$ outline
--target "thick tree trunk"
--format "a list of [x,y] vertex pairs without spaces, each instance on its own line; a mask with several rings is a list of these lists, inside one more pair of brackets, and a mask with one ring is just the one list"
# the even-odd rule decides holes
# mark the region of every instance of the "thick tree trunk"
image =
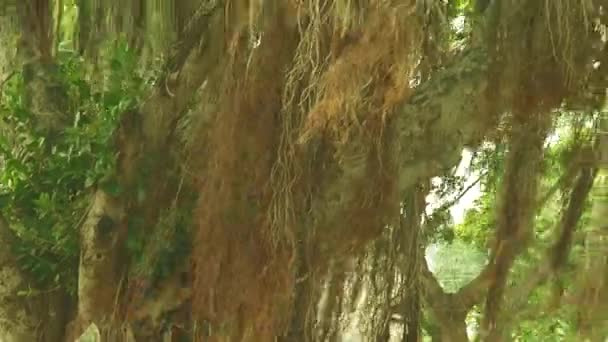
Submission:
[[467,334],[466,317],[466,313],[461,313],[455,314],[453,313],[448,320],[441,321],[441,342],[468,342],[469,340]]
[[[79,272],[78,305],[76,316],[68,330],[66,340],[73,342],[92,322],[100,328],[103,340],[116,341],[130,338],[136,328],[130,326],[129,315],[124,312],[125,306],[148,307],[144,302],[128,303],[124,291],[130,289],[135,281],[128,272],[129,258],[126,254],[125,247],[128,220],[135,215],[143,216],[147,225],[151,227],[156,225],[161,209],[171,204],[177,190],[168,181],[173,166],[169,159],[157,158],[152,156],[167,155],[174,142],[176,123],[211,70],[217,63],[223,48],[222,39],[214,39],[223,28],[218,19],[223,15],[211,4],[208,12],[201,11],[193,23],[194,28],[183,34],[189,39],[184,39],[174,52],[175,57],[168,62],[167,78],[171,80],[161,84],[143,105],[139,113],[125,113],[115,141],[118,153],[117,181],[123,192],[120,197],[111,196],[100,188],[92,196],[93,200],[87,218],[81,228],[81,252]],[[19,2],[19,18],[22,26],[19,50],[19,57],[24,65],[24,79],[27,91],[26,98],[28,107],[38,119],[36,123],[47,133],[50,139],[61,130],[64,124],[61,116],[65,112],[61,100],[66,97],[61,95],[53,77],[55,69],[52,53],[52,22],[49,1]],[[171,303],[160,312],[175,310],[174,304],[184,303],[184,292],[174,284],[170,284],[167,293],[178,292],[163,301]],[[147,198],[134,200],[136,182],[144,183],[147,188]],[[140,182],[141,170],[144,164],[153,171],[153,178]],[[155,312],[134,315],[136,320],[148,320]],[[43,333],[50,336],[50,332],[33,329],[24,336]],[[23,321],[28,327],[38,327],[40,323]],[[17,307],[9,307],[11,312],[21,315]],[[59,341],[62,337],[55,335],[48,341]],[[12,289],[22,290],[21,280]],[[57,319],[62,318],[67,312],[57,312]],[[34,320],[39,318],[33,313],[27,319]],[[14,303],[28,304],[30,299]],[[49,300],[55,298],[55,294],[46,296]],[[64,304],[56,308],[69,309]],[[9,298],[15,294],[3,293]],[[197,45],[202,38],[205,43]],[[149,298],[139,299],[145,302]]]

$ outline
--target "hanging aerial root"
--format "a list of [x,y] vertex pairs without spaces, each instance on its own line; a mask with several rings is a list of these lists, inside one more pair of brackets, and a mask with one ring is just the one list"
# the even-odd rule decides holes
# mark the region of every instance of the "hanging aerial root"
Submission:
[[411,12],[414,4],[393,8],[379,6],[369,9],[361,25],[340,34],[338,28],[334,27],[331,55],[331,62],[319,81],[316,103],[311,107],[304,128],[300,137],[300,143],[305,143],[320,134],[327,134],[339,144],[345,144],[353,137],[379,134],[374,128],[383,127],[393,108],[407,96],[409,88],[409,78],[413,65],[411,58],[417,48],[417,31],[415,26],[405,22],[408,18],[412,19]]
[[552,55],[562,70],[564,75],[565,81],[568,86],[575,86],[582,77],[581,72],[581,52],[585,50],[580,43],[588,41],[593,29],[592,17],[594,10],[592,1],[546,0],[542,1],[544,6],[545,23],[548,34]]
[[[294,217],[307,208],[302,208],[302,202],[313,196],[314,188],[320,189],[322,184],[310,186],[318,181],[312,178],[320,164],[331,164],[337,160],[357,160],[379,152],[382,147],[372,148],[373,143],[380,144],[391,113],[395,105],[407,97],[409,77],[414,65],[413,61],[418,42],[418,31],[412,16],[414,1],[397,5],[390,2],[371,1],[367,4],[344,0],[306,0],[297,7],[300,39],[286,82],[283,98],[283,117],[278,159],[272,174],[273,199],[269,216],[274,231],[287,230],[288,234],[295,237]],[[351,144],[348,150],[340,150],[343,146]],[[320,150],[328,156],[319,158]],[[318,144],[319,140],[327,139],[326,143]],[[302,194],[298,200],[296,193]]]
[[[273,240],[276,246],[282,236],[290,236],[294,245],[300,245],[297,263],[306,263],[306,274],[299,274],[304,279],[323,279],[332,263],[341,263],[351,255],[359,255],[366,244],[378,236],[398,205],[393,182],[396,170],[392,158],[391,141],[394,137],[389,121],[394,108],[409,96],[409,80],[416,63],[419,43],[417,23],[413,16],[415,1],[394,3],[390,1],[305,0],[297,8],[300,39],[284,87],[277,160],[273,166],[270,180],[271,200],[268,214]],[[347,281],[342,279],[336,293],[339,297],[326,313],[324,322],[331,325],[343,320],[345,309],[353,305],[350,295],[362,289],[354,283],[354,291],[346,290]],[[323,293],[318,280],[305,295]],[[313,309],[320,297],[312,295]],[[332,335],[333,327],[325,329],[325,335]]]
[[[324,166],[321,172],[323,179],[328,179],[327,186],[319,186],[313,196],[313,212],[319,239],[326,241],[318,247],[320,255],[347,253],[377,237],[386,221],[388,212],[394,212],[391,205],[399,202],[394,198],[393,183],[395,169],[389,142],[393,136],[389,122],[396,106],[406,99],[409,93],[409,80],[415,64],[413,60],[418,47],[417,32],[411,13],[415,3],[398,5],[373,2],[361,16],[344,31],[343,20],[334,24],[327,59],[327,68],[323,71],[315,88],[316,101],[311,104],[298,132],[297,143],[300,148],[320,145],[326,153],[317,159],[316,167]],[[344,240],[345,232],[349,238]]]
[[270,225],[267,219],[267,211],[272,192],[269,181],[276,150],[285,70],[292,57],[296,42],[295,29],[282,20],[291,20],[283,14],[270,11],[259,21],[259,41],[252,41],[249,21],[244,20],[242,27],[231,32],[227,54],[223,61],[226,65],[217,114],[209,135],[209,157],[197,211],[198,225],[193,256],[195,273],[193,310],[199,327],[197,334],[202,340],[213,341],[228,336],[238,340],[271,341],[282,332],[285,327],[294,280],[290,261],[292,252],[284,242],[274,247],[269,237]]

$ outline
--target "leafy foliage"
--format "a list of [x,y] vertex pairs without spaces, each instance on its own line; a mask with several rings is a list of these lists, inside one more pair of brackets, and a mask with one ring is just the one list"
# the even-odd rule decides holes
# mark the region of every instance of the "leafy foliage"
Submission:
[[23,267],[34,274],[38,280],[46,284],[68,284],[67,289],[75,291],[78,255],[78,237],[77,230],[83,219],[89,204],[90,189],[96,186],[102,186],[111,191],[117,191],[113,181],[115,165],[113,137],[121,113],[138,105],[146,84],[141,76],[135,73],[137,62],[135,55],[122,43],[110,50],[109,67],[106,85],[101,87],[86,79],[83,61],[72,51],[59,51],[54,75],[67,98],[66,113],[70,123],[59,132],[50,134],[35,125],[35,114],[29,111],[25,103],[27,80],[22,73],[16,73],[3,87],[0,108],[2,138],[0,142],[0,198],[2,211],[19,235],[21,243],[16,248]]
[[[572,186],[572,180],[567,179],[569,174],[581,167],[581,161],[575,159],[580,156],[581,146],[589,145],[590,137],[588,126],[580,123],[590,120],[589,116],[577,116],[562,114],[559,120],[558,128],[548,140],[545,147],[544,171],[541,181],[541,196],[539,200],[530,248],[517,259],[511,271],[510,286],[527,282],[531,270],[541,263],[548,246],[555,240],[560,217],[555,214],[560,212],[569,190]],[[472,247],[486,251],[495,230],[495,212],[497,204],[497,191],[502,173],[504,151],[500,144],[482,146],[472,164],[474,169],[486,172],[482,180],[482,191],[471,208],[466,211],[464,222],[454,227],[455,237],[463,244],[441,249],[452,251],[435,254],[436,263],[448,266],[434,270],[440,282],[444,283],[451,273],[470,267],[471,261],[460,262],[455,271],[451,264],[469,253]],[[530,296],[527,309],[520,314],[521,322],[515,326],[512,332],[512,339],[519,341],[535,340],[538,336],[546,336],[548,341],[560,341],[575,336],[576,328],[573,310],[568,306],[550,306],[558,292],[571,287],[574,283],[576,264],[570,261],[560,276],[535,290]],[[583,249],[580,239],[575,244],[570,255],[572,260],[579,260]],[[578,225],[583,226],[589,223],[590,203],[587,203],[586,210]]]

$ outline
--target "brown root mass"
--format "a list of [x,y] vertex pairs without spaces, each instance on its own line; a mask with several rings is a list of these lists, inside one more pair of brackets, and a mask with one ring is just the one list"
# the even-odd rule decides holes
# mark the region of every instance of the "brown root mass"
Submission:
[[[335,185],[343,181],[346,187],[320,184],[313,196],[313,216],[317,219],[314,227],[318,243],[316,263],[320,267],[334,256],[351,254],[359,247],[379,236],[383,226],[396,211],[399,202],[394,192],[395,168],[391,146],[393,138],[389,123],[396,106],[406,98],[409,92],[408,76],[413,71],[411,58],[416,50],[416,26],[412,24],[412,4],[404,4],[399,8],[373,2],[364,12],[356,11],[349,16],[357,18],[358,26],[341,27],[345,21],[336,20],[328,54],[329,63],[319,78],[315,88],[316,100],[312,102],[303,120],[296,143],[301,147],[319,142],[325,151],[323,159],[319,159],[314,167],[324,166],[313,173],[318,177]],[[314,207],[317,203],[323,207]]]
[[210,137],[210,157],[198,210],[199,226],[196,243],[199,247],[195,253],[195,290],[194,309],[199,319],[199,335],[205,340],[214,340],[226,336],[258,341],[271,340],[281,328],[284,309],[292,283],[288,260],[290,251],[284,248],[273,249],[266,233],[270,228],[265,215],[271,194],[268,182],[277,142],[278,115],[281,109],[281,99],[285,66],[290,59],[294,37],[279,18],[264,35],[260,46],[250,50],[246,30],[236,31],[228,49],[228,60],[219,112],[213,125]]
[[[351,259],[383,261],[388,269],[394,270],[395,256],[369,257],[366,247],[396,221],[400,199],[396,183],[401,165],[395,149],[421,151],[425,143],[404,147],[396,143],[395,111],[410,96],[410,84],[421,57],[423,40],[415,10],[417,1],[394,1],[306,0],[279,5],[270,1],[231,1],[226,10],[233,32],[229,36],[217,112],[209,133],[209,161],[205,167],[199,207],[194,268],[196,275],[194,308],[203,337],[233,336],[245,340],[271,340],[291,325],[319,330],[303,336],[330,336],[346,307],[353,304],[347,293],[360,293],[362,279],[368,282],[376,276],[362,277],[341,269]],[[488,93],[470,96],[486,96],[495,108],[512,110],[517,128],[526,129],[526,134],[514,137],[514,148],[537,152],[548,122],[548,113],[581,81],[575,71],[585,63],[582,53],[572,48],[589,30],[564,31],[558,24],[585,18],[586,12],[582,6],[566,12],[559,8],[564,2],[510,0],[497,5],[506,15],[499,16],[495,37],[490,43],[491,59]],[[498,298],[518,244],[524,240],[531,213],[524,208],[533,201],[536,179],[521,163],[522,155],[515,152],[505,186],[505,207],[499,212],[501,228],[494,251],[497,263],[495,288]],[[394,292],[404,290],[406,280],[386,277],[377,293],[385,297],[373,324],[376,332],[387,326],[387,307]],[[317,305],[324,294],[323,282],[335,296],[319,314]],[[307,320],[319,316],[323,319],[319,324],[286,322],[291,313]],[[530,182],[522,191],[511,191],[523,178]],[[499,115],[488,114],[488,125],[495,125]]]
[[[411,51],[415,51],[415,30],[403,21],[412,19],[413,4],[398,6],[373,2],[365,9],[340,6],[346,3],[314,0],[299,5],[299,25],[307,22],[318,30],[300,30],[300,40],[289,33],[296,30],[268,15],[266,30],[261,31],[261,45],[243,56],[247,41],[246,29],[236,33],[228,47],[227,68],[218,113],[210,135],[210,153],[198,211],[199,227],[194,258],[196,276],[194,309],[200,321],[201,335],[216,337],[224,335],[245,339],[270,340],[287,327],[280,319],[289,316],[294,285],[294,257],[308,264],[311,273],[296,275],[323,278],[334,258],[352,254],[379,235],[383,226],[398,209],[399,202],[393,189],[396,169],[391,158],[391,134],[388,123],[395,108],[408,95],[408,76],[412,70]],[[336,182],[338,176],[348,188],[337,188],[327,193],[326,186]],[[354,179],[349,178],[353,161],[364,165]],[[312,9],[323,4],[331,7],[330,15]],[[306,237],[306,247],[296,254],[296,242]],[[341,285],[333,290],[342,293]]]
[[[415,31],[411,25],[406,25],[403,18],[408,18],[406,10],[401,10],[378,7],[370,11],[362,25],[344,35],[334,34],[331,52],[332,62],[322,76],[318,85],[318,99],[308,113],[301,137],[299,142],[304,142],[318,134],[325,133],[338,143],[345,143],[357,136],[377,137],[379,132],[373,129],[384,126],[395,105],[399,104],[407,96],[409,81],[407,76],[411,71],[411,61],[407,58],[413,43],[413,34],[407,30]],[[405,9],[412,10],[409,6],[403,5]]]

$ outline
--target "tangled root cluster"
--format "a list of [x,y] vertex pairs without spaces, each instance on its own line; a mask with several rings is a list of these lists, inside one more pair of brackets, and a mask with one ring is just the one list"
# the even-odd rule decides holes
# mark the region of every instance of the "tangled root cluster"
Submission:
[[194,256],[194,269],[197,275],[194,285],[197,295],[193,304],[199,320],[199,335],[205,340],[229,336],[246,339],[255,336],[254,340],[271,340],[284,324],[275,318],[282,317],[292,283],[288,260],[290,251],[284,248],[272,248],[265,232],[269,230],[266,213],[272,192],[268,182],[274,158],[281,101],[284,74],[280,72],[291,59],[290,47],[294,38],[279,21],[272,29],[264,33],[264,39],[259,47],[251,50],[248,31],[235,31],[230,43],[226,64],[227,71],[222,82],[222,94],[208,140],[210,145],[208,159],[198,211],[199,228],[195,243],[200,246]]
[[[249,30],[262,28],[259,48],[247,49],[247,30],[236,32],[229,42],[227,61],[228,67],[217,114],[209,137],[210,147],[198,213],[199,229],[196,242],[200,247],[194,258],[196,277],[194,286],[197,293],[194,306],[202,320],[199,325],[207,336],[231,335],[269,340],[287,326],[276,317],[288,317],[296,277],[313,275],[296,275],[293,265],[306,259],[318,279],[327,273],[333,255],[352,253],[357,245],[362,246],[380,233],[385,219],[396,212],[398,203],[392,192],[393,171],[388,141],[391,135],[387,127],[395,106],[407,97],[418,41],[414,13],[415,1],[395,3],[384,1],[370,1],[365,7],[353,1],[308,0],[298,4],[289,3],[283,8],[264,3],[262,12],[279,7],[285,20],[264,18],[255,25],[242,25]],[[366,165],[354,179],[349,179],[353,161],[364,160]],[[330,193],[348,193],[334,202],[323,185],[342,184]],[[316,257],[302,255],[296,247],[302,240]],[[290,20],[299,24],[295,28],[285,23]]]

